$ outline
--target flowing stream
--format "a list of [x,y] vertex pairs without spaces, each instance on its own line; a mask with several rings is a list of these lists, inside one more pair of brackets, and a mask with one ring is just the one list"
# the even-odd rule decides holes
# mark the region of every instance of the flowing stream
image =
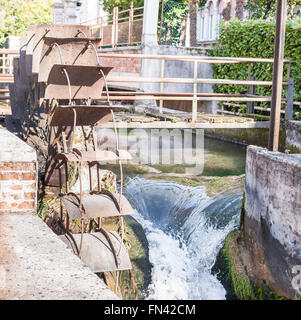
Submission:
[[[127,179],[123,190],[135,210],[134,218],[140,223],[147,237],[149,248],[149,258],[152,265],[152,281],[144,298],[149,299],[226,299],[226,291],[215,275],[211,271],[219,251],[228,233],[238,227],[242,201],[242,193],[232,194],[226,191],[218,197],[209,197],[204,186],[197,187],[187,186],[174,182],[170,179],[164,180],[164,176],[185,176],[188,166],[184,164],[170,165],[153,163],[154,162],[143,162],[150,172],[156,174],[156,180],[149,180],[131,166],[125,168]],[[196,143],[203,134],[197,133],[192,136],[192,143],[183,139],[183,144],[171,143],[171,151],[182,154],[201,154],[196,151],[202,151],[204,155],[204,164],[203,171],[195,174],[213,177],[238,176],[244,173],[246,152],[245,148],[234,144],[205,137],[204,144]],[[163,143],[153,146],[149,139],[155,135],[144,132],[137,132],[135,137],[142,141],[140,145],[146,146],[152,145],[150,155],[166,153],[166,147]],[[126,140],[127,136],[120,140]]]
[[205,187],[191,187],[172,182],[162,181],[153,181],[137,177],[133,179],[129,178],[125,188],[125,193],[135,210],[134,218],[142,225],[149,243],[149,257],[152,264],[152,280],[146,299],[225,299],[226,291],[215,275],[211,274],[211,269],[215,262],[218,253],[227,234],[238,226],[242,199],[242,193],[216,198],[212,198],[206,195]]

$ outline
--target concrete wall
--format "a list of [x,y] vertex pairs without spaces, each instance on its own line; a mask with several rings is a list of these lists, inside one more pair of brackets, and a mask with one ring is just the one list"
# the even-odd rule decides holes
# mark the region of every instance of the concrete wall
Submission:
[[261,284],[265,283],[279,295],[292,298],[296,295],[292,285],[293,274],[291,269],[296,265],[301,265],[301,190],[300,186],[301,174],[301,156],[270,152],[265,149],[249,145],[247,155],[245,188],[246,194],[244,224],[244,232],[247,248],[251,256],[252,265],[251,268],[255,282]]
[[[165,77],[170,78],[174,77],[187,78],[193,78],[194,74],[194,62],[170,61],[166,61],[165,66]],[[204,52],[200,49],[196,48],[192,48],[169,46],[159,46],[158,53],[160,55],[165,55],[184,56],[188,55],[197,56],[204,55]],[[164,92],[172,92],[193,93],[193,84],[180,84],[166,83],[164,86]],[[212,65],[204,63],[198,63],[198,71],[197,78],[212,78],[213,76]],[[177,101],[167,102],[167,101],[163,104],[167,107],[178,109],[191,112],[192,108],[192,102]],[[215,113],[217,109],[217,105],[216,102],[198,102],[198,111]],[[208,84],[198,84],[197,89],[197,93],[212,93],[213,91],[212,85]],[[160,64],[156,76],[160,78]],[[158,91],[160,84],[155,85]]]
[[[301,121],[288,121],[285,126],[286,136],[286,144],[288,149],[293,148],[293,149],[298,148],[300,151],[301,149]],[[294,151],[296,150],[291,150]]]
[[[101,58],[101,63],[107,66],[113,66],[114,68],[110,74],[111,76],[148,77],[160,77],[161,73],[161,61],[148,59],[144,60],[133,58],[118,59],[114,58]],[[165,61],[164,77],[171,78],[193,78],[194,70],[194,63],[190,62],[172,61]],[[203,55],[202,49],[196,48],[177,47],[171,46],[154,46],[147,49],[147,54],[158,55],[170,55],[179,56],[192,55],[196,56]],[[114,86],[119,85],[142,90],[146,92],[153,92],[160,91],[160,83],[128,83],[112,83]],[[193,84],[180,84],[166,83],[162,92],[183,93],[193,93]],[[141,54],[145,48],[143,47],[134,47],[118,48],[102,49],[100,53],[133,54]],[[191,112],[192,108],[192,102],[182,101],[164,101],[164,107],[166,107]],[[198,72],[198,78],[212,78],[212,69],[211,64],[199,63]],[[214,112],[218,109],[216,102],[198,102],[199,111],[208,112]],[[212,85],[204,84],[198,84],[198,92],[205,92],[209,93],[213,92]]]
[[0,213],[18,213],[35,212],[37,207],[37,171],[38,169],[36,152],[25,143],[2,127],[0,127],[0,139],[1,143],[0,158]]

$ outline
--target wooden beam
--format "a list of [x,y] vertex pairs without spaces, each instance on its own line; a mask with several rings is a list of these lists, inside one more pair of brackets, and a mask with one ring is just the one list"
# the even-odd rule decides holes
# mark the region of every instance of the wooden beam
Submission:
[[198,67],[198,63],[196,60],[194,63],[194,74],[193,93],[192,110],[192,122],[195,122],[197,119],[197,108],[198,104],[197,93],[197,81]]
[[285,33],[286,25],[287,0],[277,0],[276,21],[275,46],[274,44],[274,63],[273,76],[272,97],[271,108],[270,123],[270,127],[268,149],[274,152],[278,151],[279,144],[280,122],[280,115],[282,95],[283,68],[284,64]]
[[[188,56],[190,55],[184,56],[162,55],[154,55],[132,54],[121,54],[101,53],[100,51],[99,56],[104,57],[116,58],[120,59],[125,58],[149,59],[156,60],[168,60],[192,62],[196,61],[205,63],[263,63],[272,63],[275,61],[272,59],[256,58],[222,57],[195,56]],[[283,61],[288,64],[290,62],[289,58]]]
[[[200,79],[184,78],[163,78],[158,77],[154,78],[138,77],[126,77],[112,76],[108,76],[107,81],[110,82],[122,82],[145,83],[162,83],[162,81],[165,83],[169,83],[192,84],[196,83],[199,84],[218,84],[241,85],[247,85],[245,86],[253,85],[272,86],[273,82],[271,81],[246,80],[221,79],[210,79],[204,78]],[[283,85],[288,85],[288,82],[283,82]]]
[[[231,129],[235,128],[239,129],[240,128],[269,128],[269,121],[259,121],[255,122],[255,121],[224,123],[195,122],[195,123],[184,121],[175,122],[169,121],[160,121],[146,122],[132,121],[134,122],[116,121],[116,127],[119,128],[136,129],[134,128],[143,129],[205,129],[222,128],[226,129],[227,128]],[[114,124],[111,122],[102,125],[103,128],[114,128]]]
[[[175,101],[192,101],[196,98],[192,97],[182,96],[175,97],[171,96],[151,96],[145,95],[147,96],[110,96],[110,100],[115,101],[113,100],[117,100],[121,101],[124,100],[128,101],[147,100],[154,100]],[[242,102],[246,101],[265,102],[269,102],[271,101],[271,97],[246,97],[248,96],[240,97],[233,97],[217,96],[209,97],[203,96],[205,97],[197,97],[196,101],[242,101]],[[106,96],[101,97],[103,98],[97,98],[97,100],[107,100]]]
[[[161,76],[162,80],[164,78],[165,68],[165,60],[161,60]],[[161,82],[160,85],[160,93],[162,94],[164,90],[164,82]],[[163,100],[160,100],[160,113],[163,113]]]

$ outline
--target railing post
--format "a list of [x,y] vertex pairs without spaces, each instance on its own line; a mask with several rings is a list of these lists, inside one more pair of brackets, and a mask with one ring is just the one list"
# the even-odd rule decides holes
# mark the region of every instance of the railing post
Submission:
[[112,46],[114,49],[115,45],[115,38],[116,30],[115,32],[116,24],[116,7],[114,7],[113,11],[112,24],[113,22],[112,27]]
[[[254,114],[255,110],[254,107],[254,101],[250,101],[248,102],[247,103],[247,114]],[[249,85],[248,88],[248,94],[251,95],[255,95],[256,93],[256,86],[254,85]],[[250,75],[249,79],[251,80],[255,80],[255,77],[251,77]]]
[[197,118],[197,108],[198,104],[197,97],[197,84],[196,80],[197,80],[198,67],[198,63],[196,60],[194,63],[194,76],[193,93],[192,111],[192,122],[196,122]]
[[103,46],[104,44],[104,19],[105,18],[101,17],[101,24],[100,28],[101,32],[101,42]]
[[281,103],[282,97],[283,75],[284,54],[285,40],[286,15],[287,11],[287,0],[277,0],[276,21],[275,43],[274,50],[274,59],[273,76],[272,99],[271,105],[270,126],[269,138],[268,149],[274,152],[278,151],[279,144],[280,122]]
[[160,26],[159,41],[158,40],[159,44],[161,44],[162,30],[163,25],[164,11],[164,4],[165,6],[164,0],[162,0],[161,7],[161,17]]
[[128,44],[131,44],[132,42],[133,29],[134,15],[134,6],[132,1],[131,3],[129,15],[129,29]]
[[293,113],[294,95],[294,79],[292,78],[290,78],[288,82],[289,82],[288,86],[287,95],[286,99],[287,98],[285,114],[285,119],[290,120],[293,118]]
[[119,18],[118,20],[119,13],[119,9],[120,8],[116,7],[115,16],[115,41],[114,46],[116,47],[118,44],[118,24],[119,20],[118,22]]
[[[165,65],[165,59],[162,59],[161,62],[161,79],[165,78],[164,77]],[[160,103],[160,114],[164,113],[163,112],[163,101],[161,98]],[[162,95],[164,88],[164,82],[161,82],[160,85],[160,92]]]

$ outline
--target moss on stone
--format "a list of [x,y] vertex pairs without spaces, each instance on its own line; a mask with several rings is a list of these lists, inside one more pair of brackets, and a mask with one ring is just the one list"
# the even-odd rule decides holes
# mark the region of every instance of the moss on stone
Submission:
[[[149,173],[149,170],[147,166],[141,165],[129,164],[125,164],[127,165],[123,165],[123,173],[124,177],[128,177],[126,176],[132,177],[138,175]],[[101,168],[107,170],[113,171],[117,176],[118,179],[120,179],[120,168],[119,164],[116,164],[112,165],[102,165]]]
[[[120,275],[120,285],[122,298],[126,300],[140,299],[144,299],[147,293],[147,289],[151,281],[151,269],[152,267],[149,261],[149,254],[148,243],[142,227],[134,218],[129,216],[125,218],[125,227],[124,244],[128,250],[132,266],[132,271],[122,271]],[[106,218],[108,219],[103,219],[102,226],[106,231],[118,231],[120,227],[118,218]],[[105,278],[109,287],[114,291],[116,278],[110,273],[106,273]]]
[[[129,246],[128,247],[130,257],[132,264],[133,269],[132,275],[136,284],[138,293],[137,299],[144,299],[147,295],[147,291],[148,287],[151,282],[151,272],[152,266],[149,261],[149,252],[148,243],[142,227],[134,218],[130,217],[126,217],[126,222],[127,226],[126,231],[126,237],[128,241]],[[125,273],[122,282],[122,287],[123,295],[124,299],[135,299],[135,289],[133,288],[132,281],[129,273]]]
[[296,146],[290,144],[286,144],[286,149],[289,150],[290,154],[299,154],[301,153],[301,149]]
[[225,260],[226,264],[227,272],[229,278],[230,278],[233,289],[236,296],[239,300],[256,300],[256,293],[248,277],[245,273],[239,266],[239,252],[236,244],[240,234],[239,230],[235,232],[231,232],[227,237],[224,245],[222,249],[222,255]]
[[243,194],[242,204],[240,218],[240,230],[243,231],[244,226],[245,210],[245,191]]
[[247,113],[243,115],[246,117],[252,118],[258,121],[268,121],[270,120],[270,116],[263,115],[257,114],[247,114]]
[[244,265],[243,260],[244,250],[244,242],[241,230],[239,230],[229,233],[224,243],[223,247],[220,251],[212,271],[217,274],[218,279],[222,282],[227,291],[227,299],[250,300],[283,300],[284,298],[274,294],[271,289],[266,286],[256,286],[247,273],[248,266]]
[[207,195],[212,196],[218,195],[222,192],[230,192],[230,193],[234,190],[242,190],[244,185],[244,175],[237,176],[217,177],[205,177],[201,176],[190,177],[166,176],[161,174],[159,175],[148,175],[147,178],[151,180],[161,180],[175,182],[179,183],[183,185],[197,187],[202,186],[206,188]]

